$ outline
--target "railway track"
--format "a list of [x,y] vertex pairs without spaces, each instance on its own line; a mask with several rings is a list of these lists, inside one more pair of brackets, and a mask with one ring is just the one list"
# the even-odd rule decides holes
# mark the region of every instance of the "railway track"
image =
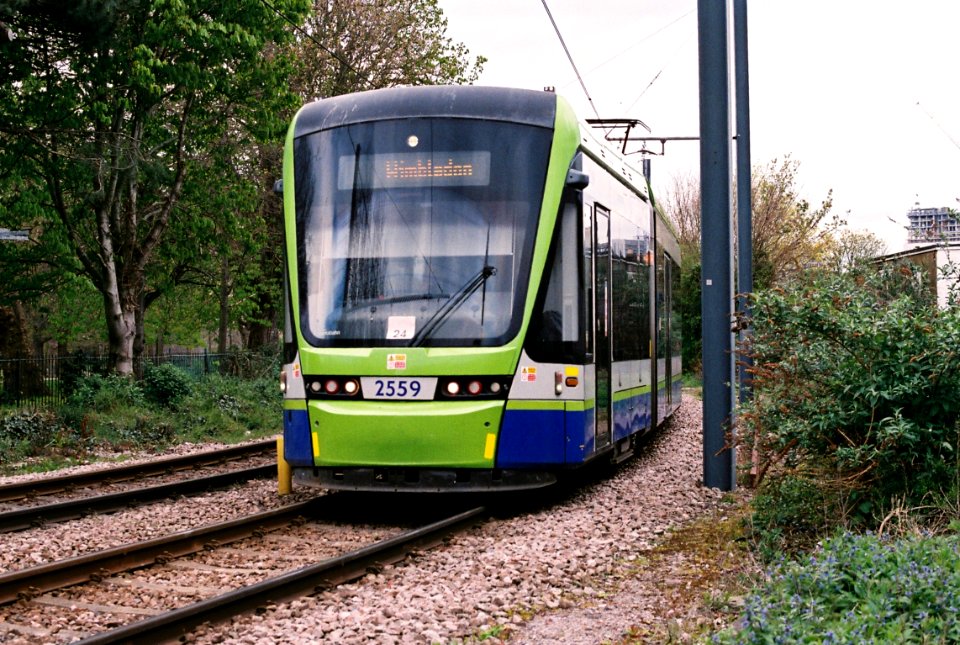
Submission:
[[[175,481],[152,486],[126,487],[121,491],[89,495],[89,489],[113,486],[118,483],[139,483],[148,478],[165,477],[204,468],[219,467],[268,453],[275,448],[275,441],[269,440],[230,448],[162,459],[145,463],[0,485],[0,500],[8,509],[0,511],[0,533],[23,530],[50,522],[59,522],[95,513],[104,513],[155,500],[213,490],[249,480],[275,476],[277,466],[273,463],[190,478],[180,478]],[[58,494],[71,496],[66,500],[48,498]],[[27,502],[11,507],[11,502]]]
[[[481,507],[451,513],[444,517],[432,517],[410,530],[393,530],[356,528],[364,543],[361,547],[344,550],[342,544],[318,547],[326,533],[322,518],[342,515],[345,495],[327,495],[278,509],[159,538],[0,575],[0,634],[41,637],[46,641],[81,638],[83,643],[148,642],[176,638],[201,624],[221,620],[271,603],[310,594],[355,579],[405,557],[410,551],[426,548],[441,541],[445,536],[482,517],[486,511]],[[263,541],[282,531],[283,548],[292,552],[291,539],[301,543],[300,553],[335,551],[335,555],[268,575],[259,580],[217,593],[208,593],[203,599],[160,610],[150,606],[128,607],[99,602],[97,596],[106,585],[126,585],[131,596],[142,597],[141,591],[164,586],[143,581],[154,568],[187,571],[225,570],[198,560],[200,556],[214,557],[218,551],[235,551],[248,567],[257,560],[253,553],[277,548]],[[108,617],[101,623],[113,628],[96,634],[83,621],[61,635],[56,628],[37,627],[32,609],[42,609],[44,617],[53,612],[100,614]],[[69,624],[71,619],[50,615],[53,624]],[[164,605],[167,601],[142,601],[149,605]],[[129,577],[134,570],[141,575],[138,581]],[[306,530],[299,538],[290,536]],[[151,581],[163,575],[152,574]],[[130,615],[142,619],[130,621]]]

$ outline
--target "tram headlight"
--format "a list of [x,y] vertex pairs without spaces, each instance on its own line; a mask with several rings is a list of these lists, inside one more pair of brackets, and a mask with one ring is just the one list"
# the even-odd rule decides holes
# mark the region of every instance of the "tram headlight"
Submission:
[[359,386],[356,380],[351,379],[346,381],[343,386],[346,394],[351,395],[355,394],[359,390]]
[[455,381],[451,381],[447,383],[446,388],[447,393],[452,396],[456,396],[460,391],[460,385]]
[[285,370],[280,371],[280,389],[281,393],[286,393],[287,389],[287,374]]

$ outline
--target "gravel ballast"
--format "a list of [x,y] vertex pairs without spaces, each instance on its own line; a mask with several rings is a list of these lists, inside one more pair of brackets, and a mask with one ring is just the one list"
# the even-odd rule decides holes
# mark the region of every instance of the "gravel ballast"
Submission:
[[[483,640],[525,645],[659,642],[645,634],[666,634],[664,625],[676,626],[691,613],[683,607],[691,584],[685,572],[703,566],[685,553],[657,554],[677,529],[724,516],[723,492],[702,487],[701,402],[685,396],[683,406],[669,425],[612,476],[588,484],[554,504],[485,521],[437,547],[370,574],[359,581],[218,624],[201,627],[186,640],[201,643],[457,643]],[[260,481],[219,491],[1,537],[0,570],[12,570],[139,540],[297,501],[317,494],[316,490],[300,487],[291,497],[277,497],[275,481]],[[288,556],[295,538],[280,535],[248,562],[251,567],[262,571]],[[219,580],[180,576],[179,584],[208,588],[233,587]],[[350,541],[350,525],[326,532],[326,539]],[[104,596],[121,599],[134,588],[114,583]],[[29,635],[0,631],[0,640],[30,643]],[[78,637],[88,630],[95,617],[87,615],[72,628]],[[163,575],[146,573],[148,583],[167,584]],[[51,642],[60,641],[71,632],[66,627]]]
[[[203,628],[193,636],[199,643],[448,643],[492,637],[518,644],[540,645],[544,643],[592,644],[618,641],[635,626],[671,620],[677,610],[662,606],[669,582],[660,573],[644,576],[642,566],[645,556],[674,529],[716,511],[723,493],[701,486],[702,465],[701,403],[688,397],[671,424],[616,475],[551,508],[507,519],[491,520],[439,547],[350,585],[271,608],[263,614],[240,617],[227,624]],[[626,570],[642,573],[624,577]]]

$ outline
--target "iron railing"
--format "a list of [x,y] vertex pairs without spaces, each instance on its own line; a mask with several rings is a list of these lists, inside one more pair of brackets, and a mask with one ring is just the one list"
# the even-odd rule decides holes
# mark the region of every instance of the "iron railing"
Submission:
[[[25,358],[0,358],[0,404],[23,408],[41,409],[54,407],[63,404],[78,379],[86,375],[108,373],[109,360],[106,355],[77,353],[65,356],[56,355]],[[146,364],[158,365],[169,362],[195,378],[224,371],[228,361],[235,359],[235,354],[216,354],[203,351],[187,353],[174,353],[140,357],[135,364],[135,374],[142,375]]]

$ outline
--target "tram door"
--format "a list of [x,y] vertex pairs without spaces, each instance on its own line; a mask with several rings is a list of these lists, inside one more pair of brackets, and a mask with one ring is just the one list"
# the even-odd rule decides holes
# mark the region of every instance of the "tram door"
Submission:
[[660,418],[665,418],[673,408],[673,375],[672,354],[673,322],[671,313],[673,312],[673,270],[674,264],[669,255],[664,254],[663,297],[663,311],[661,317],[663,328],[663,346],[664,403]]
[[611,337],[610,313],[612,300],[610,289],[610,248],[609,237],[610,215],[608,210],[597,204],[594,208],[594,230],[593,241],[594,252],[595,336],[596,398],[595,408],[596,414],[596,448],[603,448],[611,442]]

